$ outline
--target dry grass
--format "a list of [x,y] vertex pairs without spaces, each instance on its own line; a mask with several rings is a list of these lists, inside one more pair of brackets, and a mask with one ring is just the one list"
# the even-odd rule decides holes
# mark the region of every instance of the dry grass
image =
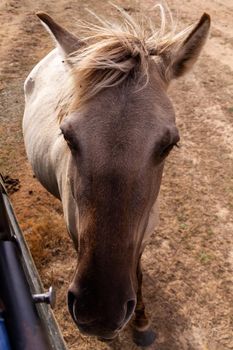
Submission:
[[[144,257],[144,291],[146,304],[152,320],[152,325],[157,332],[158,338],[157,343],[151,350],[232,350],[232,268],[233,264],[232,243],[233,224],[232,220],[233,196],[232,167],[232,101],[232,71],[224,62],[226,48],[231,52],[232,15],[230,11],[230,1],[218,2],[192,0],[187,4],[180,0],[170,0],[171,6],[181,14],[181,21],[184,26],[195,21],[207,8],[214,17],[213,30],[214,34],[208,42],[206,51],[192,73],[186,79],[179,82],[170,92],[175,105],[182,139],[182,147],[173,154],[167,163],[163,180],[161,204],[161,225],[152,242],[146,249]],[[65,229],[60,204],[48,194],[33,177],[25,156],[21,131],[21,117],[23,113],[23,99],[22,88],[24,79],[34,64],[51,48],[49,38],[34,16],[34,10],[42,10],[48,12],[68,28],[72,26],[71,20],[75,15],[82,19],[87,15],[82,1],[53,0],[49,2],[42,0],[37,2],[12,0],[7,2],[3,0],[0,31],[1,39],[0,54],[1,58],[0,107],[0,161],[6,175],[20,179],[21,189],[11,196],[19,221],[26,235],[40,273],[46,287],[53,282],[57,286],[58,300],[55,312],[70,349],[75,350],[129,350],[138,349],[133,345],[129,328],[122,332],[119,339],[111,347],[95,340],[81,336],[73,324],[67,310],[66,301],[66,292],[76,265],[76,256]],[[106,10],[106,0],[88,0],[85,4],[97,12],[111,16]],[[134,11],[137,1],[130,0],[122,1],[117,1]],[[146,0],[142,3],[149,8],[153,1]],[[208,45],[213,45],[210,53]],[[152,13],[148,9],[148,17]]]

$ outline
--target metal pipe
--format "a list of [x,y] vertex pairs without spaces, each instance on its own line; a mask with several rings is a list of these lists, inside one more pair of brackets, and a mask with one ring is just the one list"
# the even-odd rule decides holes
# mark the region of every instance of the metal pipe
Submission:
[[15,243],[11,241],[2,241],[0,244],[0,296],[3,302],[5,309],[5,317],[6,325],[12,349],[15,350],[49,350],[51,347],[47,338],[45,330],[43,328],[33,301],[29,286],[22,267],[17,247]]

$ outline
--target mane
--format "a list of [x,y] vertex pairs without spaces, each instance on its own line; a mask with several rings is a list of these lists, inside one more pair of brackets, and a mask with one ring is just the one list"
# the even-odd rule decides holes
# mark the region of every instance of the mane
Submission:
[[134,18],[121,8],[113,5],[118,12],[119,16],[118,21],[114,23],[104,20],[93,13],[89,11],[97,20],[98,24],[83,21],[78,23],[79,31],[83,34],[82,39],[83,44],[80,49],[70,55],[67,59],[68,64],[72,66],[71,73],[71,80],[68,81],[68,86],[64,88],[66,92],[59,102],[60,107],[59,119],[83,105],[102,90],[108,88],[118,85],[130,77],[134,77],[137,81],[140,89],[146,86],[149,80],[148,64],[150,56],[157,61],[164,51],[169,52],[169,48],[173,50],[180,45],[187,33],[191,31],[192,25],[181,32],[175,35],[175,27],[171,12],[161,4],[156,4],[153,9],[160,11],[160,27],[158,28],[147,18],[140,13],[140,18]]

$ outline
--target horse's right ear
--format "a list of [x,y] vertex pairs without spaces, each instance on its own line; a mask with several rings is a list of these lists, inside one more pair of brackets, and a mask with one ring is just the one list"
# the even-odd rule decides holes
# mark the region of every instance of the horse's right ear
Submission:
[[169,49],[168,50],[169,52],[164,51],[163,55],[165,55],[167,68],[166,69],[166,80],[169,81],[172,79],[177,78],[181,76],[187,72],[193,65],[196,61],[206,41],[209,32],[211,19],[208,14],[204,13],[197,24],[188,36],[183,42],[178,49],[174,51]]
[[65,55],[68,55],[77,50],[82,46],[82,42],[76,36],[65,29],[55,22],[48,14],[41,12],[37,13],[36,14],[42,23],[55,40],[55,41],[57,45],[62,51]]

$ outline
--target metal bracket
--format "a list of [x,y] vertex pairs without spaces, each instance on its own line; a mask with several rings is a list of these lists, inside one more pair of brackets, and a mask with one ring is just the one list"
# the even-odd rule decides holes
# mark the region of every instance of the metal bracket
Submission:
[[46,303],[50,305],[52,309],[55,307],[56,301],[56,294],[55,289],[51,286],[49,289],[49,291],[44,293],[39,294],[35,294],[32,296],[33,298],[34,303]]

